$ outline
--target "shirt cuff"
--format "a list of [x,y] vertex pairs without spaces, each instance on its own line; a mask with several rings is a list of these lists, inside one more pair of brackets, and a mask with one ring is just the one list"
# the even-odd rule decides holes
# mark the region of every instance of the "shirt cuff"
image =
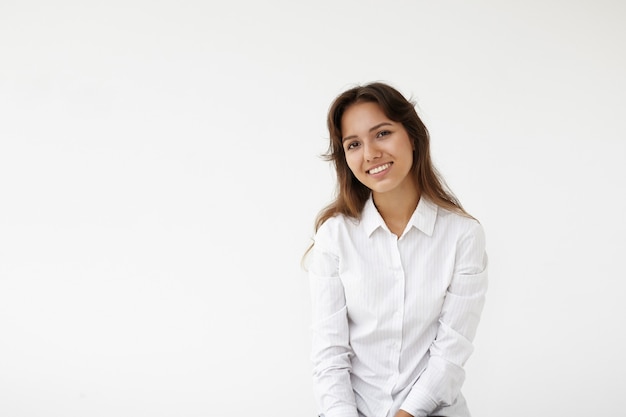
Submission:
[[433,400],[426,394],[417,390],[414,388],[409,395],[405,400],[400,408],[404,410],[415,417],[427,417],[431,412],[437,408],[438,404]]
[[352,407],[336,407],[338,408],[333,408],[332,410],[325,412],[321,414],[321,417],[359,417],[356,409]]

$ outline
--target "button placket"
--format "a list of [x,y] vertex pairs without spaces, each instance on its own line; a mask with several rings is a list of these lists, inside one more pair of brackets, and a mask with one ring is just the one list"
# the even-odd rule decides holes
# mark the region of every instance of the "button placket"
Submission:
[[403,319],[405,292],[405,276],[402,264],[399,245],[400,243],[399,239],[394,239],[393,251],[393,258],[394,280],[395,278],[394,288],[395,310],[392,315],[392,324],[394,331],[393,349],[394,353],[394,362],[395,374],[399,376],[399,362],[401,354],[402,344]]

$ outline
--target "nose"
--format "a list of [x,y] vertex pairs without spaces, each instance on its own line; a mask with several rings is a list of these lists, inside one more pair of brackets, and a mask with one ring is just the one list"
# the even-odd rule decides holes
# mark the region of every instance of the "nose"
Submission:
[[382,156],[382,152],[380,150],[375,144],[371,143],[365,143],[364,146],[364,157],[368,163],[369,162],[372,161],[381,157]]

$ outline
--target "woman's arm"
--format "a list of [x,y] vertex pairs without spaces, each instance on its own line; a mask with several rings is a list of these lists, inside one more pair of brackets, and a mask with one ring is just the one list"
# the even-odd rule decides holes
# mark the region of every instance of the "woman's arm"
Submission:
[[463,366],[473,351],[472,343],[484,304],[487,285],[487,257],[485,251],[485,239],[482,226],[476,222],[460,238],[457,243],[454,271],[450,286],[448,288],[440,316],[438,333],[429,350],[430,357],[427,367],[415,384],[401,408],[414,417],[426,417],[438,407],[452,404],[458,396],[465,377]]
[[349,343],[349,334],[346,304],[343,286],[338,273],[338,267],[339,261],[336,255],[327,250],[317,242],[310,253],[309,274],[312,302],[312,355],[315,397],[325,417],[358,417],[355,398],[350,379],[352,350]]

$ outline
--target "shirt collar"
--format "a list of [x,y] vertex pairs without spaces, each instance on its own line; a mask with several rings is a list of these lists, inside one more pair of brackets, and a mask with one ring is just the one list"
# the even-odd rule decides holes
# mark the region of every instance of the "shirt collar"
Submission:
[[[413,214],[409,220],[407,225],[417,228],[429,236],[431,236],[433,232],[438,210],[438,206],[422,195]],[[361,214],[361,222],[369,238],[377,228],[381,227],[387,229],[383,219],[374,204],[372,195],[371,194],[366,202]]]

